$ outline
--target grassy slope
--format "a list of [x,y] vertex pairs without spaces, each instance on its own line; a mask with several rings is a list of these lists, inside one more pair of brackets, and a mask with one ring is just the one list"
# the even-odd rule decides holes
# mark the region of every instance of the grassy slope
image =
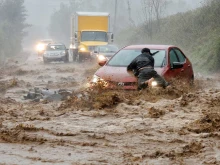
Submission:
[[[179,13],[175,15],[166,18],[162,20],[161,28],[160,32],[154,30],[152,39],[150,39],[147,33],[145,26],[136,27],[124,30],[118,37],[118,42],[129,44],[147,43],[150,44],[170,44],[178,46],[183,49],[186,54],[191,60],[194,65],[194,69],[198,72],[212,72],[220,70],[220,14],[220,0],[213,0],[210,4],[196,10],[183,13]],[[155,29],[157,29],[155,24]]]

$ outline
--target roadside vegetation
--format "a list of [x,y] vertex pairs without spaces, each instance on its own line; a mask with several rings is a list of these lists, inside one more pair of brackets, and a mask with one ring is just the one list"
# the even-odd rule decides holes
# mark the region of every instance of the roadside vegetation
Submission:
[[176,45],[182,48],[194,65],[194,69],[196,72],[205,73],[215,72],[220,70],[220,21],[219,17],[220,13],[220,0],[210,0],[204,2],[203,6],[195,10],[190,11],[183,13],[179,13],[163,18],[159,17],[158,20],[155,16],[157,12],[152,5],[148,4],[143,4],[143,12],[150,11],[155,11],[151,13],[146,13],[145,19],[145,23],[138,26],[132,26],[129,28],[122,31],[119,37],[118,42],[122,43],[131,44],[145,43],[150,44],[167,44]]
[[17,55],[21,52],[22,48],[22,41],[25,35],[24,29],[29,26],[25,23],[26,19],[26,11],[24,5],[24,0],[0,0],[0,64],[5,61],[6,58],[11,57]]

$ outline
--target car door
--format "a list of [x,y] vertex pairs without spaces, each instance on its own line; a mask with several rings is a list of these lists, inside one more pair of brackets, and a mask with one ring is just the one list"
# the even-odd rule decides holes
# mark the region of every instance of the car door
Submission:
[[175,49],[171,48],[168,53],[168,70],[166,72],[164,76],[165,76],[165,77],[168,81],[173,79],[174,78],[182,78],[183,75],[182,72],[183,71],[182,68],[180,68],[174,69],[173,64],[175,62],[180,62],[179,57],[178,59],[177,53],[173,50]]
[[189,63],[188,62],[185,56],[179,48],[174,48],[174,52],[175,51],[180,62],[181,63],[183,64],[183,68],[181,68],[181,71],[182,77],[189,80],[191,77],[191,64]]

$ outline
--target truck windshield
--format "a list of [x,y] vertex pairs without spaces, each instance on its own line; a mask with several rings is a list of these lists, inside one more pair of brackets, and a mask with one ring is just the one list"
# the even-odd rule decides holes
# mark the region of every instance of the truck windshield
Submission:
[[96,31],[83,31],[81,34],[81,41],[97,41],[108,42],[107,35],[107,33],[106,32]]

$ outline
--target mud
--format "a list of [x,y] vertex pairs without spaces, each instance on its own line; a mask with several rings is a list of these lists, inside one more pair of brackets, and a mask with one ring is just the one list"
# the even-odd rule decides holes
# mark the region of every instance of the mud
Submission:
[[[36,164],[80,164],[146,164],[151,165],[178,164],[220,164],[220,92],[219,79],[210,77],[200,77],[196,79],[194,87],[189,87],[182,83],[177,81],[171,87],[164,90],[160,89],[151,89],[139,92],[135,91],[125,91],[117,90],[113,91],[101,90],[86,90],[85,87],[88,80],[97,68],[97,64],[89,63],[77,64],[71,62],[67,64],[61,63],[53,63],[45,65],[32,54],[26,61],[7,65],[0,70],[0,164],[19,164],[23,165]],[[48,88],[52,90],[63,89],[67,89],[73,93],[63,101],[53,101],[41,100],[37,102],[22,99],[29,91],[35,87],[42,88]]]

